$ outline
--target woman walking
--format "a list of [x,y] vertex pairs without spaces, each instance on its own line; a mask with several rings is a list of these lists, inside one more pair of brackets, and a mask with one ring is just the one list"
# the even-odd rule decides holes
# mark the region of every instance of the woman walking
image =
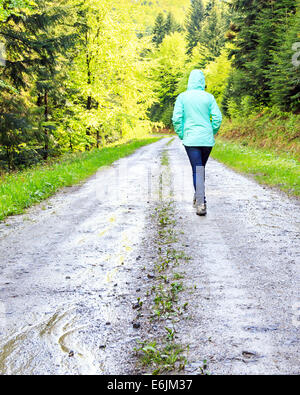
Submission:
[[205,167],[215,142],[215,136],[219,130],[222,122],[222,115],[214,97],[205,91],[205,78],[202,70],[193,70],[190,74],[187,91],[179,95],[176,101],[172,118],[175,131],[183,142],[193,170],[193,182],[195,191],[194,200],[194,205],[197,215],[203,216],[206,215],[205,176]]

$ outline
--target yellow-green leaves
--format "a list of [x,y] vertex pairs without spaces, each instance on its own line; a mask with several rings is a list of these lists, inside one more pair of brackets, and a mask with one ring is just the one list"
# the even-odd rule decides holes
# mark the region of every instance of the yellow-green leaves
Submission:
[[231,65],[232,61],[228,59],[228,47],[226,47],[221,51],[221,55],[213,61],[208,64],[204,72],[206,77],[206,82],[208,91],[214,95],[219,105],[222,103],[224,92],[226,85],[231,69]]
[[[146,121],[148,126],[147,110],[153,101],[153,90],[149,80],[149,73],[151,60],[142,54],[149,48],[149,39],[139,39],[136,33],[138,27],[132,17],[134,13],[132,2],[125,0],[121,3],[114,0],[89,0],[84,3],[82,22],[86,27],[82,33],[82,42],[70,74],[71,80],[74,88],[79,88],[80,94],[84,99],[83,103],[81,120],[86,123],[92,134],[98,133],[107,135],[111,133],[121,136],[132,132],[139,123]],[[89,101],[90,105],[83,105]]]

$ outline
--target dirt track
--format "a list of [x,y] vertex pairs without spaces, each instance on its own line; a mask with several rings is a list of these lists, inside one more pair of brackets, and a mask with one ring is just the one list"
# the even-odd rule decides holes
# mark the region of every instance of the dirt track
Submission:
[[166,146],[169,138],[143,148],[130,157],[119,160],[111,167],[102,169],[80,187],[69,188],[23,215],[10,218],[0,225],[0,374],[125,374],[136,372],[136,361],[132,351],[145,328],[133,328],[136,312],[131,305],[152,286],[148,274],[153,271],[155,256],[151,257],[147,240],[155,236],[155,225],[151,224],[154,204],[165,192],[157,190],[161,173],[161,152],[166,151],[169,159],[170,187],[174,192],[178,233],[183,230],[180,242],[192,259],[177,269],[185,273],[184,283],[185,289],[180,295],[181,301],[189,300],[188,313],[176,325],[176,342],[190,346],[186,374],[197,374],[205,358],[210,374],[299,374],[300,307],[299,282],[299,204],[280,193],[269,190],[210,159],[207,169],[208,216],[204,218],[197,217],[191,205],[192,189],[189,163],[178,139]]

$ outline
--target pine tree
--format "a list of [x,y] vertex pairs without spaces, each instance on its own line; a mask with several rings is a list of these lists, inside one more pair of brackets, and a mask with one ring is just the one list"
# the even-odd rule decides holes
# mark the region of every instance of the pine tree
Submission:
[[222,14],[222,9],[216,5],[215,1],[210,1],[206,9],[206,17],[203,23],[202,30],[200,34],[200,41],[203,46],[208,49],[208,53],[212,55],[212,58],[209,58],[206,60],[210,61],[219,56],[221,51],[225,44],[225,34],[227,27],[227,20],[226,15]]
[[269,105],[272,88],[270,78],[270,69],[272,69],[274,51],[278,51],[278,39],[280,42],[282,38],[281,29],[283,24],[288,23],[295,10],[296,0],[282,0],[266,2],[262,0],[253,0],[249,1],[235,0],[233,3],[233,9],[237,15],[234,21],[236,39],[235,41],[236,49],[230,54],[234,56],[233,66],[236,67],[232,77],[232,92],[238,104],[243,96],[251,96],[256,102],[265,105]]
[[166,19],[165,24],[165,31],[166,35],[168,35],[175,32],[181,32],[182,30],[182,28],[180,24],[176,22],[176,21],[172,13],[170,12],[169,12]]
[[[7,55],[6,67],[2,69],[2,79],[15,87],[15,88],[36,94],[36,103],[40,110],[40,117],[35,120],[41,125],[39,137],[44,144],[44,159],[47,159],[49,150],[49,131],[54,128],[49,123],[50,112],[49,109],[50,99],[49,95],[51,90],[56,91],[55,81],[53,77],[56,72],[58,54],[62,54],[72,42],[73,35],[65,32],[66,28],[58,30],[57,25],[62,24],[67,13],[60,2],[53,2],[50,7],[48,2],[44,0],[39,0],[35,6],[28,12],[25,10],[13,13],[9,17],[9,22],[0,23],[0,36],[4,41],[6,49]],[[18,133],[17,129],[14,133]],[[60,60],[62,63],[62,56]]]
[[167,15],[166,20],[164,17],[163,13],[159,13],[156,19],[152,34],[153,34],[152,42],[154,42],[155,43],[157,47],[161,44],[166,36],[177,31],[178,32],[182,31],[182,27],[176,21],[172,13],[170,11]]
[[215,7],[216,3],[215,0],[209,0],[206,5],[205,10],[204,16],[205,18],[209,16],[211,12],[211,10]]
[[[37,105],[42,109],[42,121],[44,149],[44,159],[47,160],[49,153],[49,143],[51,135],[51,131],[55,130],[55,126],[51,119],[54,108],[54,104],[59,92],[63,89],[63,84],[60,76],[65,74],[63,65],[66,65],[70,59],[67,59],[67,53],[74,43],[75,37],[72,31],[72,27],[67,30],[64,26],[64,22],[73,23],[69,17],[70,7],[54,2],[50,8],[46,0],[39,0],[39,5],[40,13],[47,15],[45,19],[45,25],[42,32],[37,33],[37,40],[47,35],[49,41],[54,44],[48,51],[45,56],[45,62],[38,64],[33,67],[36,81],[34,91],[37,96]],[[59,54],[60,65],[56,60]]]
[[272,63],[269,68],[268,72],[269,78],[269,88],[271,99],[271,104],[276,106],[283,110],[298,112],[300,111],[300,34],[300,6],[298,6],[297,12],[290,18],[289,23],[282,24],[281,32],[278,36],[276,49],[272,53]]
[[20,95],[13,95],[6,91],[1,91],[0,112],[0,147],[3,147],[5,151],[8,168],[9,171],[15,168],[14,161],[15,154],[17,153],[20,148],[21,144],[25,144],[34,141],[35,137],[29,112],[23,99]]
[[166,24],[163,13],[159,13],[155,21],[155,24],[153,30],[153,36],[152,41],[156,44],[157,48],[162,42],[166,34]]
[[186,35],[187,43],[187,54],[191,54],[193,49],[197,44],[199,42],[202,26],[203,21],[205,17],[205,9],[202,0],[191,0],[191,5],[187,15],[186,22],[187,37]]

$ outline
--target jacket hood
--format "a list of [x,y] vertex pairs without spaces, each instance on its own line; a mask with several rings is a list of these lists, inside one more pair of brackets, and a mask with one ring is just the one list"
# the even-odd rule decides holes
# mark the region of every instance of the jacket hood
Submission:
[[192,90],[197,89],[205,90],[205,85],[206,87],[205,81],[205,77],[202,71],[196,69],[192,71],[189,78],[188,86],[188,90]]

